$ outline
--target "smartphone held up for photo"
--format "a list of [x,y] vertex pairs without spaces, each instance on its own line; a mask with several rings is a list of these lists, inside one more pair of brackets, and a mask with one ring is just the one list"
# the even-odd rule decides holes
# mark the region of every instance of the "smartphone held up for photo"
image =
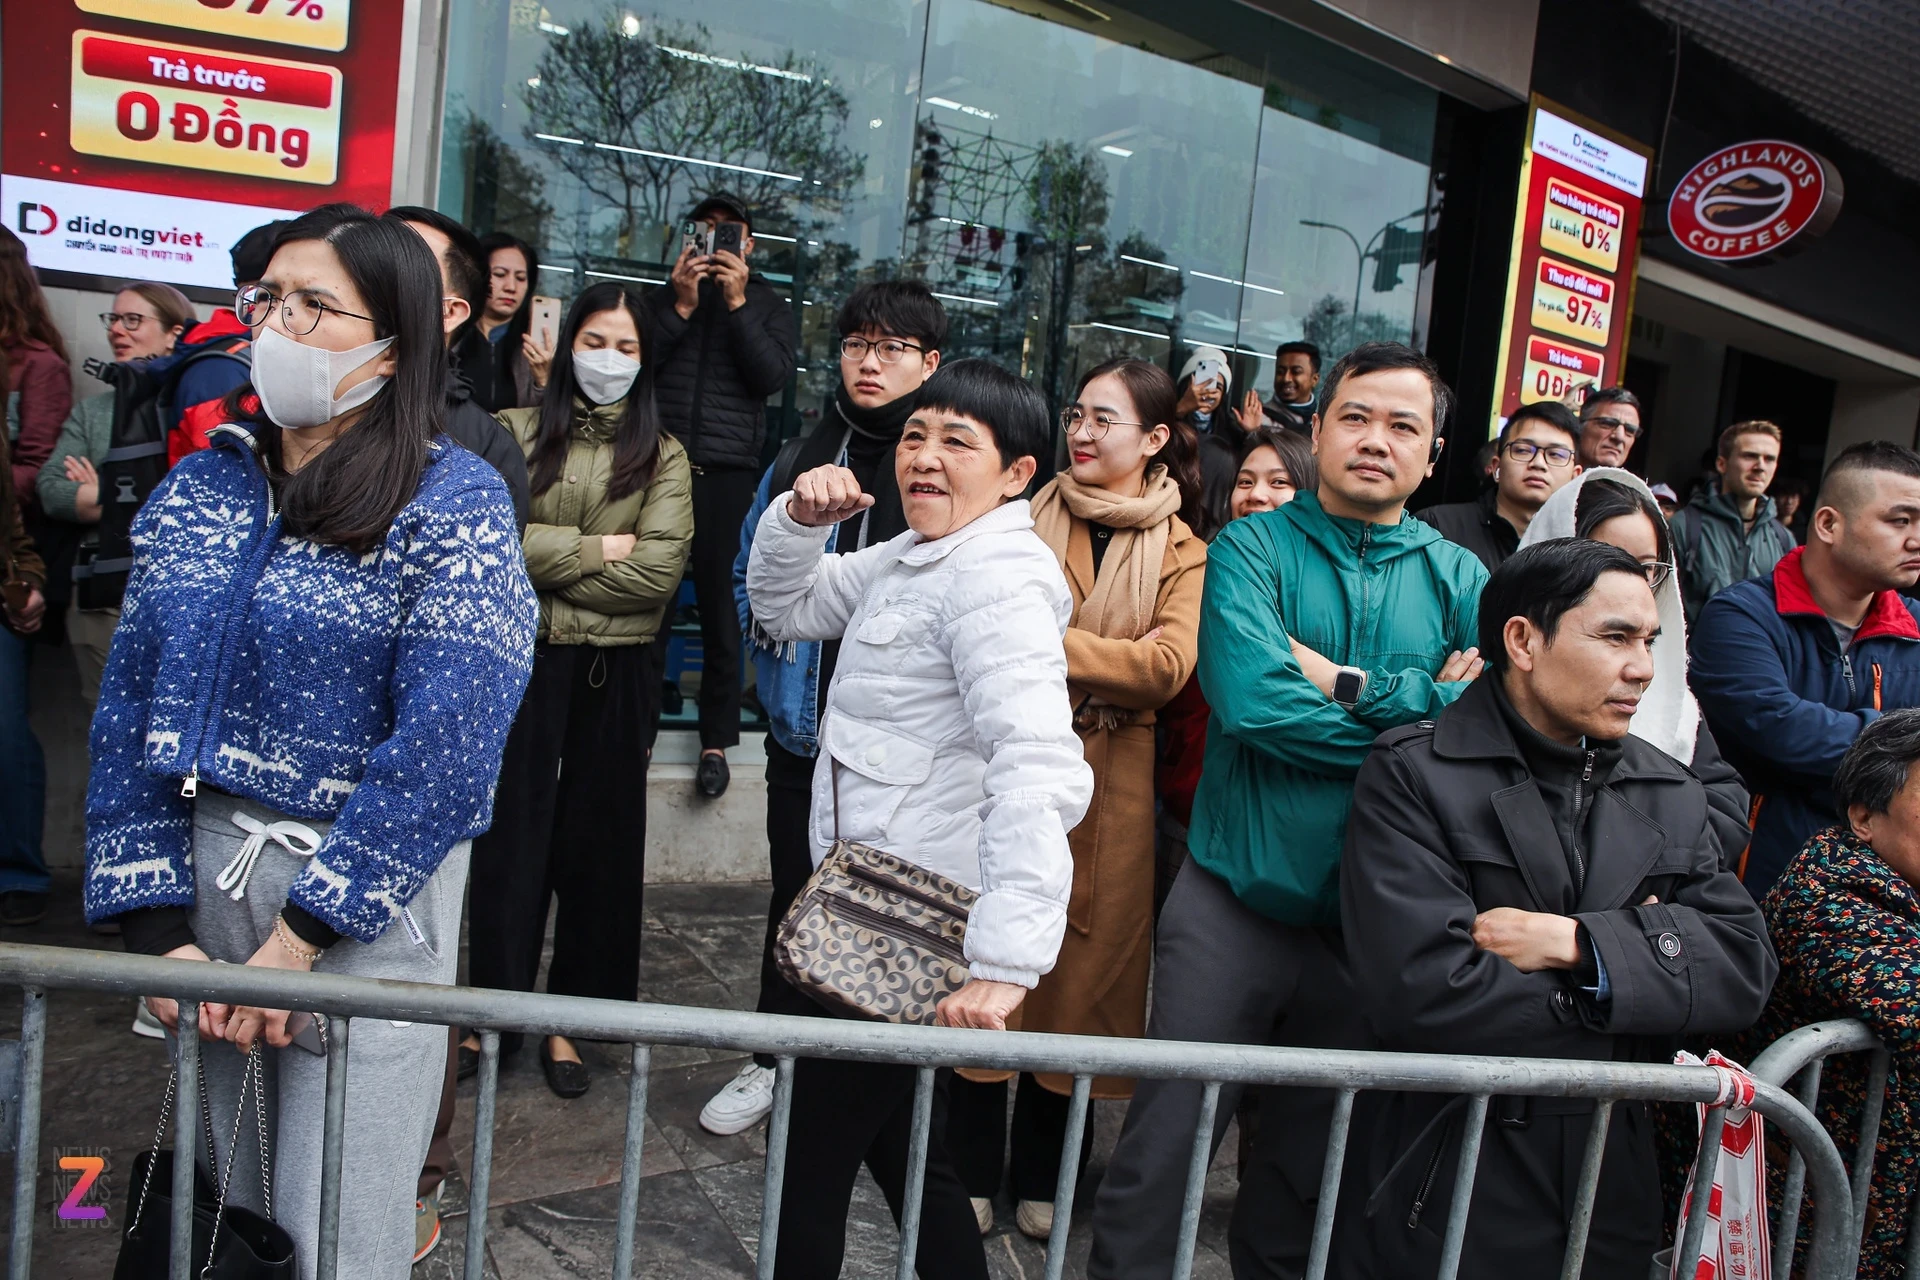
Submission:
[[554,349],[560,315],[560,300],[551,297],[536,295],[530,299],[531,306],[529,331],[537,345],[546,350]]
[[722,222],[713,226],[710,233],[711,245],[709,252],[728,252],[737,257],[742,256],[742,235],[744,228],[738,222]]

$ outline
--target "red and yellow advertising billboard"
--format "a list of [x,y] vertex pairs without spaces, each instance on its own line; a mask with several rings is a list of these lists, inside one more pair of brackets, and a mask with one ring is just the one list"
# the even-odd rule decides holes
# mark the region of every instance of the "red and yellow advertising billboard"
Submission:
[[31,260],[41,269],[110,278],[143,278],[213,288],[231,287],[230,246],[251,227],[333,200],[384,208],[391,191],[403,4],[358,0],[44,0],[5,7],[0,34],[0,217],[27,245]]
[[1639,233],[1651,152],[1638,144],[1593,125],[1537,96],[1532,103],[1514,232],[1500,360],[1500,375],[1490,436],[1522,404],[1551,398],[1577,405],[1588,390],[1618,382],[1623,369]]

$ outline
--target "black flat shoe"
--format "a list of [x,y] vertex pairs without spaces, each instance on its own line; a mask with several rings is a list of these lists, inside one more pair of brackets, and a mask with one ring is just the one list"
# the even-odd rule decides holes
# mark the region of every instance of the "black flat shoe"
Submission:
[[540,1053],[542,1066],[551,1090],[561,1099],[572,1099],[580,1097],[588,1091],[591,1080],[590,1071],[583,1062],[572,1062],[556,1060],[551,1055],[547,1039],[542,1038]]
[[706,798],[719,798],[727,791],[730,780],[730,770],[724,754],[703,754],[699,761],[696,774],[696,788]]
[[9,891],[0,894],[0,925],[19,927],[38,923],[45,918],[47,907],[47,894],[24,891]]

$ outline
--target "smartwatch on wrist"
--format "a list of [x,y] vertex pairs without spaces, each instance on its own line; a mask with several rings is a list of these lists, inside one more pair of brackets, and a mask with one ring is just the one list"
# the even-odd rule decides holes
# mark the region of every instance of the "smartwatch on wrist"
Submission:
[[1337,669],[1333,683],[1331,697],[1334,702],[1351,711],[1363,695],[1369,677],[1366,671],[1357,667],[1344,666]]

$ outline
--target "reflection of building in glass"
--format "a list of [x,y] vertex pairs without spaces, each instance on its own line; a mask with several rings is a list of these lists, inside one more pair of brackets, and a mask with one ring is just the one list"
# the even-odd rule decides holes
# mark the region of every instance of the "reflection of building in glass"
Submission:
[[831,310],[859,279],[898,273],[926,278],[950,308],[950,355],[985,354],[1032,378],[1055,398],[1090,363],[1132,353],[1176,369],[1193,342],[1234,352],[1239,385],[1267,389],[1277,343],[1310,336],[1334,355],[1360,337],[1413,335],[1430,253],[1429,209],[1438,93],[1271,16],[1220,0],[1185,5],[1177,30],[1149,18],[1150,0],[1087,9],[985,0],[873,0],[855,12],[836,0],[655,0],[636,8],[600,0],[455,0],[440,204],[475,224],[533,234],[543,251],[542,291],[566,295],[591,279],[663,280],[677,245],[676,220],[704,193],[725,188],[756,208],[756,269],[793,298],[802,318],[803,368],[782,407],[789,424],[809,416],[834,381]]

